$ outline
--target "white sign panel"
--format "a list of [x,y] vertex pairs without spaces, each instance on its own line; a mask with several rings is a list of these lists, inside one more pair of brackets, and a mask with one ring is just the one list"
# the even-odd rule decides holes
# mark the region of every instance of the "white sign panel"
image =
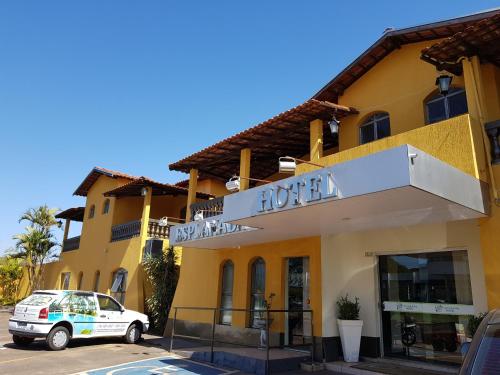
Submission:
[[409,302],[391,301],[383,301],[383,311],[395,312],[424,313],[446,315],[475,315],[475,310],[473,305],[452,304],[432,303]]

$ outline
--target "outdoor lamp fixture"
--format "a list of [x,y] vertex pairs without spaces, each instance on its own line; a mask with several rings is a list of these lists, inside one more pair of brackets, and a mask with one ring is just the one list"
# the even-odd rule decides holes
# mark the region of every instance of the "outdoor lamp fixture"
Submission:
[[238,176],[232,176],[225,185],[227,190],[231,192],[234,192],[239,190],[240,188],[240,177]]
[[441,95],[445,96],[448,94],[451,84],[452,80],[452,76],[447,75],[445,74],[441,74],[440,76],[436,78],[436,82],[435,83],[438,87],[439,91]]
[[304,160],[297,158],[287,156],[285,157],[280,157],[279,160],[279,173],[294,173],[296,169],[297,163],[297,161],[307,164],[322,168],[324,168],[324,166],[319,164]]
[[240,179],[243,179],[251,181],[261,182],[265,183],[269,183],[272,181],[253,178],[237,176],[232,176],[226,184],[226,189],[231,192],[239,191],[240,187]]
[[63,223],[61,220],[59,220],[55,223],[57,223],[57,227],[60,228],[62,227]]
[[332,117],[332,118],[328,123],[332,135],[337,135],[339,132],[340,120],[337,119],[334,113]]
[[148,188],[147,187],[143,187],[141,190],[141,196],[146,196],[148,192]]

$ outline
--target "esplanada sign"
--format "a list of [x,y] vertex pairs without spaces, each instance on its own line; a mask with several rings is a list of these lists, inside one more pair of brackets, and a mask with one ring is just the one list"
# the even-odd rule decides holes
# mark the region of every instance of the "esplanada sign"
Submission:
[[250,230],[253,229],[248,227],[224,222],[221,217],[211,219],[196,221],[183,225],[174,227],[174,243],[177,243],[187,241],[203,239],[227,234]]
[[334,181],[332,172],[328,170],[324,170],[312,175],[300,176],[287,179],[288,181],[283,185],[272,185],[265,187],[258,193],[256,205],[256,209],[257,213],[262,213],[270,211],[277,211],[329,199],[338,198],[338,189]]

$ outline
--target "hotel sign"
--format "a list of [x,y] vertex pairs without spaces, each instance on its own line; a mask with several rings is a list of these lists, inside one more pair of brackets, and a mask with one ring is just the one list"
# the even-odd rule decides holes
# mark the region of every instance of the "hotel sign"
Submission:
[[338,190],[331,171],[325,169],[314,174],[310,173],[304,176],[298,176],[284,180],[285,184],[272,184],[264,186],[258,193],[255,205],[257,213],[262,213],[282,210],[339,197]]
[[187,224],[175,226],[173,229],[173,243],[178,243],[186,241],[197,240],[234,233],[250,230],[253,229],[248,227],[224,222],[222,217],[216,218],[198,221],[194,221]]

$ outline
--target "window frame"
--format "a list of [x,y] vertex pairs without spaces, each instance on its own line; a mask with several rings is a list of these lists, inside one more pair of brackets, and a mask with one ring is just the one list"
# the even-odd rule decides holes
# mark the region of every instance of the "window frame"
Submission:
[[[61,275],[61,281],[60,290],[69,290],[70,285],[71,273],[72,272],[62,272]],[[66,283],[66,279],[67,281],[67,286]]]
[[[258,257],[251,262],[250,269],[250,310],[257,310],[255,304],[257,297],[261,297],[265,302],[266,284],[266,262],[262,257]],[[256,271],[259,264],[263,266],[263,281],[264,288],[261,292],[257,292],[257,289],[255,289],[256,281]],[[250,311],[249,318],[249,328],[262,328],[254,322],[258,319],[262,319],[262,313],[254,311]]]
[[[464,93],[465,99],[467,98],[465,89],[461,87],[452,87],[448,94],[446,96],[441,94],[438,92],[431,95],[424,101],[425,120],[427,125],[434,124],[438,122],[447,120],[454,117],[461,116],[459,115],[450,117],[450,109],[449,98]],[[428,104],[438,102],[443,100],[444,104],[445,114],[445,119],[438,120],[431,122],[429,116]],[[466,110],[463,114],[468,113],[468,107]]]
[[[391,136],[390,115],[388,112],[378,112],[372,114],[365,118],[365,119],[359,126],[359,145],[363,145]],[[378,137],[378,128],[377,123],[388,118],[389,124],[389,135],[381,138]],[[362,129],[369,126],[373,124],[373,133],[374,139],[370,141],[363,142],[362,135]]]
[[104,202],[103,204],[102,213],[104,215],[108,214],[110,210],[110,200],[108,197]]
[[[113,271],[112,277],[110,291],[111,296],[117,301],[124,306],[125,301],[127,286],[128,271],[122,268],[120,268],[114,272]],[[118,276],[121,276],[120,284],[115,287],[115,283],[118,279]]]
[[[227,300],[223,297],[230,297],[231,307],[232,307],[234,291],[234,264],[231,260],[227,260],[222,264],[221,271],[220,296],[220,301],[219,306],[221,310],[227,307],[222,304]],[[219,310],[219,324],[231,326],[232,324],[232,311],[227,311],[225,316],[223,311]],[[225,279],[226,281],[225,272],[229,270],[228,266],[232,268],[231,272],[231,285],[230,292],[227,292],[228,288],[225,288]],[[229,316],[229,322],[224,322],[224,317]]]

